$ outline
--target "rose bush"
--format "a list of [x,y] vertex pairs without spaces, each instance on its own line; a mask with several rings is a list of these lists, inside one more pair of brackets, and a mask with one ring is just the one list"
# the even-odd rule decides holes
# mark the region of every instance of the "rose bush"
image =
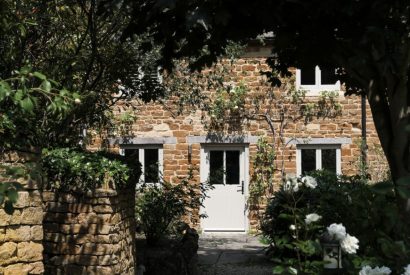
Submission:
[[[390,182],[386,182],[370,185],[358,176],[349,177],[336,175],[323,171],[317,171],[302,178],[286,177],[282,186],[268,202],[264,216],[261,222],[262,235],[272,243],[270,253],[275,263],[282,265],[284,273],[289,272],[288,267],[297,268],[300,273],[315,274],[320,274],[320,263],[322,259],[320,244],[318,240],[327,229],[340,243],[344,253],[343,258],[343,264],[346,274],[358,274],[364,266],[387,266],[392,270],[392,274],[405,274],[402,269],[410,263],[410,220],[405,217],[401,217],[400,210],[395,200],[394,190]],[[298,259],[297,251],[307,257],[301,258],[304,263],[297,265]]]

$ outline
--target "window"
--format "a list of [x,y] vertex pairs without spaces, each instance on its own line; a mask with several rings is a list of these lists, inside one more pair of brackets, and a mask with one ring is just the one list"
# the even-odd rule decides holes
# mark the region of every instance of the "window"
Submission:
[[340,91],[340,81],[336,79],[335,69],[326,68],[320,69],[318,65],[313,68],[304,68],[296,70],[296,88],[305,90],[308,92],[307,95],[318,95],[320,91]]
[[297,174],[302,175],[308,172],[321,169],[330,171],[341,175],[341,158],[340,145],[332,144],[327,145],[323,144],[319,145],[301,145],[303,144],[297,146]]
[[210,150],[209,155],[209,180],[212,185],[222,184],[225,185],[236,185],[240,184],[240,150]]
[[127,147],[122,149],[122,154],[129,157],[133,158],[141,163],[142,174],[141,175],[140,182],[151,183],[158,183],[161,179],[163,163],[163,150],[161,146],[153,145],[148,145],[144,146],[135,146]]

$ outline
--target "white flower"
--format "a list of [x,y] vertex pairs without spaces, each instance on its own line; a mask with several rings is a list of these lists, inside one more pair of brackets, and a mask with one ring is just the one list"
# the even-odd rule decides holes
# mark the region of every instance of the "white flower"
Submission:
[[384,266],[380,267],[376,267],[372,269],[370,266],[364,266],[359,273],[359,275],[389,275],[391,272],[390,268]]
[[294,267],[290,267],[288,268],[290,273],[292,274],[296,274],[294,275],[298,274],[298,273],[297,269],[293,268]]
[[307,224],[311,224],[309,223],[315,222],[321,219],[322,217],[319,215],[315,213],[311,213],[311,214],[306,215],[305,222]]
[[346,236],[346,231],[345,227],[341,224],[332,223],[328,228],[327,226],[327,231],[330,236],[334,239],[340,241],[342,241]]
[[291,191],[295,192],[298,192],[299,190],[299,185],[296,177],[288,177],[284,186],[284,190],[287,191],[293,190]]
[[408,265],[404,268],[404,273],[401,275],[410,275],[410,264]]
[[316,179],[310,176],[306,176],[301,179],[303,183],[304,183],[306,187],[308,187],[312,189],[315,189],[317,187],[317,183]]
[[77,98],[74,100],[75,104],[80,104],[81,102],[82,101],[78,98]]
[[347,235],[341,242],[341,247],[343,251],[349,254],[355,254],[357,249],[359,249],[359,244],[358,246],[359,241],[357,238],[348,234]]
[[289,226],[289,229],[292,231],[296,230],[296,226],[292,224],[292,225]]

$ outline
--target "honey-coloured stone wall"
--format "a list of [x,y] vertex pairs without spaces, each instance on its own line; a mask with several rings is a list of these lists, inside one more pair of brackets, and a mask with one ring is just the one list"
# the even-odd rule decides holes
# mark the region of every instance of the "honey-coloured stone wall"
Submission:
[[[281,170],[283,164],[285,174],[297,174],[297,148],[311,139],[321,139],[325,140],[336,139],[348,141],[339,144],[341,156],[341,172],[345,175],[354,175],[360,173],[361,143],[362,139],[361,96],[345,96],[341,90],[334,99],[335,103],[340,104],[340,114],[333,117],[319,117],[314,115],[307,120],[303,118],[293,119],[288,119],[283,129],[283,137],[285,141],[292,139],[300,140],[299,144],[289,143],[281,147],[282,140],[277,136],[273,139],[271,127],[266,120],[247,118],[234,122],[240,125],[228,126],[221,132],[211,131],[206,125],[210,120],[209,114],[202,109],[188,109],[185,113],[179,114],[177,110],[178,106],[173,100],[145,103],[133,102],[134,108],[128,108],[124,102],[119,102],[114,108],[114,112],[118,117],[125,112],[132,114],[137,119],[131,124],[127,125],[127,133],[113,132],[110,139],[128,137],[132,145],[132,138],[154,139],[172,137],[177,142],[161,144],[163,149],[163,176],[166,181],[176,184],[189,173],[189,169],[194,168],[195,182],[200,182],[200,151],[204,144],[200,142],[188,142],[192,137],[205,136],[212,134],[217,134],[223,136],[239,136],[266,137],[273,144],[279,145],[276,149],[277,160],[272,164],[276,170],[275,176],[274,189],[278,189],[282,179]],[[256,108],[252,104],[253,99],[270,91],[275,94],[286,93],[286,90],[281,89],[271,86],[261,72],[269,69],[264,57],[255,56],[249,57],[244,57],[237,60],[232,64],[228,75],[223,77],[231,85],[244,85],[248,91],[244,108],[249,111]],[[388,173],[388,166],[381,148],[369,106],[366,105],[366,128],[368,148],[367,168],[373,182],[384,180]],[[266,205],[257,206],[249,205],[249,222],[251,228],[258,228],[258,218]],[[252,178],[254,161],[257,150],[257,145],[255,141],[241,144],[249,147],[249,178]],[[89,148],[95,149],[104,148],[107,143],[104,136],[95,135]],[[307,91],[304,101],[305,104],[316,103],[321,99],[318,94]],[[272,110],[273,127],[276,133],[280,132],[279,111]],[[260,102],[259,109],[262,113],[272,107],[272,101],[265,100]],[[191,217],[191,224],[200,228],[200,219],[194,213]],[[292,84],[295,78],[283,79],[284,83]],[[286,106],[290,111],[285,115],[292,115],[293,108]],[[215,91],[203,91],[207,94],[211,94]],[[221,63],[231,62],[226,60]],[[251,180],[248,185],[253,185]],[[298,115],[293,113],[294,118]]]
[[135,200],[135,188],[129,188],[124,190],[100,189],[84,194],[76,194],[60,192],[43,191],[43,197],[45,208],[45,214],[43,223],[44,229],[44,259],[46,274],[96,274],[100,275],[127,274],[135,274],[135,218],[134,214]]
[[[11,216],[5,212],[4,208],[0,207],[0,274],[8,275],[25,274],[44,274],[43,255],[43,228],[42,223],[44,214],[43,211],[43,205],[40,191],[41,185],[41,181],[21,179],[17,181],[22,184],[23,190],[19,191],[19,197],[17,203],[14,204],[14,211]],[[13,154],[1,156],[1,163],[7,165],[20,165],[24,162],[28,161],[35,162],[37,158],[35,154],[24,154],[24,155],[13,153]],[[6,179],[0,179],[1,181]]]

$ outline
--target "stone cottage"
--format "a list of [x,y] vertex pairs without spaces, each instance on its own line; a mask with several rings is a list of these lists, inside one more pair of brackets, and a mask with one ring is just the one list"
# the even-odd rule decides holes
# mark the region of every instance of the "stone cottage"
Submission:
[[[141,180],[147,182],[158,182],[161,178],[175,184],[193,168],[196,183],[208,181],[212,175],[218,180],[212,182],[215,188],[209,192],[204,208],[198,211],[209,216],[205,219],[199,219],[196,212],[189,221],[195,226],[205,232],[248,232],[258,228],[258,217],[264,206],[263,199],[257,207],[250,202],[249,197],[252,188],[255,157],[258,151],[258,140],[263,136],[275,149],[275,159],[272,164],[275,169],[273,189],[278,188],[284,174],[298,176],[315,169],[325,169],[340,174],[351,175],[358,174],[365,165],[373,181],[380,180],[387,170],[369,108],[365,103],[364,107],[360,96],[349,96],[345,97],[342,84],[335,79],[335,70],[318,67],[292,70],[294,76],[283,80],[284,84],[279,88],[272,88],[261,71],[269,70],[265,60],[269,53],[268,48],[260,47],[249,47],[242,57],[234,61],[222,60],[215,68],[227,65],[230,69],[225,71],[224,80],[232,88],[231,92],[219,92],[215,90],[203,91],[210,99],[208,108],[189,108],[184,112],[176,112],[177,106],[185,105],[173,97],[160,103],[156,102],[142,103],[134,102],[134,110],[121,103],[117,104],[115,111],[119,117],[127,114],[134,118],[127,125],[127,133],[120,131],[113,132],[107,141],[122,154],[133,154],[142,165],[143,173]],[[366,163],[362,158],[362,142],[365,137],[368,149]],[[104,142],[96,137],[93,142],[95,148],[101,147]],[[245,89],[246,93],[239,91],[239,87]],[[241,101],[232,105],[235,100]],[[225,172],[218,175],[220,170]]]

